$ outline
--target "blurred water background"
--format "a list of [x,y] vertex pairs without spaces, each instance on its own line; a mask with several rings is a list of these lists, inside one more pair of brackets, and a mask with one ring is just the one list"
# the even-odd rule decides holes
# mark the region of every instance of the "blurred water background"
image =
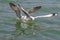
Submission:
[[[60,40],[60,0],[0,0],[0,40]],[[31,14],[32,16],[43,15],[51,13],[57,13],[58,15],[58,16],[47,18],[40,18],[39,20],[39,18],[33,21],[35,22],[28,24],[29,26],[29,28],[25,29],[20,26],[20,21],[15,19],[17,18],[15,13],[9,6],[9,2],[12,2],[18,4],[18,3],[21,4],[22,8],[23,6],[25,10],[27,10],[33,7],[40,6],[42,6],[42,8],[36,12]]]

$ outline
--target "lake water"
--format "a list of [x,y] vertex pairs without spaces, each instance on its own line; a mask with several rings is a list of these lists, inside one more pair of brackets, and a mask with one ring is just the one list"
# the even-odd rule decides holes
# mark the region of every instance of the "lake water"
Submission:
[[[5,0],[0,0],[0,40],[60,40],[60,0],[17,0],[19,1],[16,0],[12,0],[8,1],[10,0],[3,1]],[[20,24],[21,22],[15,18],[17,18],[17,17],[15,13],[9,6],[9,2],[12,2],[18,4],[18,3],[21,4],[22,8],[23,6],[25,10],[27,10],[33,7],[40,6],[42,6],[42,8],[36,12],[35,12],[31,14],[32,16],[43,15],[51,13],[57,13],[58,15],[54,17],[46,18],[38,18],[31,23],[26,24],[28,25],[28,28],[22,28]],[[24,27],[25,27],[25,26],[24,25]]]

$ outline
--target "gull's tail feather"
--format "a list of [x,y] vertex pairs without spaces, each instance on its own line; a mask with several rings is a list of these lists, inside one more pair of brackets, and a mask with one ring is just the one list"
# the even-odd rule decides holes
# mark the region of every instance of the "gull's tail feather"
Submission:
[[51,14],[39,16],[34,17],[34,18],[38,18],[47,17],[57,16],[57,14],[53,13]]

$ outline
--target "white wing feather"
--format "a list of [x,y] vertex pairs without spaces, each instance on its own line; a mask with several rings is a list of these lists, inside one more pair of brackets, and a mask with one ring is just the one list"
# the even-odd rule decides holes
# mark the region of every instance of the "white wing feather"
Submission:
[[37,16],[33,18],[37,18],[48,17],[57,16],[57,14],[49,14],[47,15]]

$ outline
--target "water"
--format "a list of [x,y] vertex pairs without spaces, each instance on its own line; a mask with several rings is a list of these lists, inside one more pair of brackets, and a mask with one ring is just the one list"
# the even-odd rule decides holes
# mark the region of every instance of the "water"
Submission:
[[[8,1],[10,0],[3,1],[5,0],[0,0],[0,40],[60,40],[60,0],[20,0],[17,2],[16,0],[12,0]],[[27,10],[33,7],[38,6],[42,6],[42,8],[36,12],[31,14],[32,16],[43,15],[51,13],[57,13],[58,15],[59,16],[48,18],[42,18],[34,20],[32,23],[28,23],[28,28],[26,28],[26,29],[21,27],[20,25],[20,21],[15,18],[17,18],[13,10],[10,8],[8,3],[10,2],[19,3],[20,3],[23,8],[24,6],[25,10]],[[24,25],[24,27],[25,27],[25,26]]]

